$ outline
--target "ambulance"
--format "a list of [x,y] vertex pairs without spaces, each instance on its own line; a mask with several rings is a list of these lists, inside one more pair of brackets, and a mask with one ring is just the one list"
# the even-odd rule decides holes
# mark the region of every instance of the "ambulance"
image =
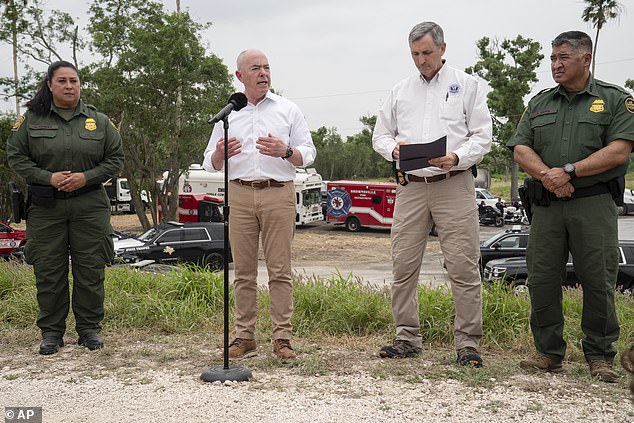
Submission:
[[396,198],[396,183],[390,182],[372,182],[342,180],[328,182],[327,187],[326,212],[326,222],[344,226],[348,231],[357,232],[361,227],[382,228],[388,228],[392,227],[394,207]]

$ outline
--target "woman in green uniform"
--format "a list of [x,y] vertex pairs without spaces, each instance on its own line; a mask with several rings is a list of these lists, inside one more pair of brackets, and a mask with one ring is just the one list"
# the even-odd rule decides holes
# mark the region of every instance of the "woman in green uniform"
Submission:
[[26,104],[28,111],[15,122],[7,144],[7,156],[10,167],[28,182],[26,261],[33,265],[37,289],[37,296],[40,312],[36,323],[43,334],[38,353],[46,355],[55,353],[62,347],[70,301],[68,272],[71,263],[73,285],[72,304],[79,344],[91,350],[102,348],[104,343],[99,335],[104,314],[104,268],[114,255],[111,234],[109,198],[101,184],[121,171],[124,159],[120,135],[108,117],[80,99],[80,81],[77,70],[70,62],[58,61],[49,66],[47,74],[35,96]]

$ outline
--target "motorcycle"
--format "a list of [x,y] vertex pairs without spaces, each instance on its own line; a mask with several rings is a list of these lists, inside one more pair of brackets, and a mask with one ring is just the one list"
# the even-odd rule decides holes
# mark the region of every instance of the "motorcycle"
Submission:
[[493,225],[496,227],[502,227],[504,224],[504,218],[501,212],[495,208],[490,206],[485,206],[479,209],[479,223],[482,225]]
[[528,219],[524,211],[523,207],[519,207],[509,206],[504,209],[504,220],[505,224],[528,224]]

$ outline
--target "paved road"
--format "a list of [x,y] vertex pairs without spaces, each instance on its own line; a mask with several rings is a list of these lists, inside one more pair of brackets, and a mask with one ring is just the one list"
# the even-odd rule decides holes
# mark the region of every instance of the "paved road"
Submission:
[[[309,263],[293,262],[293,271],[299,275],[316,276],[329,279],[334,275],[340,274],[346,276],[350,274],[364,282],[377,287],[389,286],[392,277],[391,268],[391,263],[357,264],[352,264],[344,268],[335,268],[323,265],[313,265]],[[434,254],[425,254],[420,274],[420,282],[431,286],[448,285],[448,276],[442,265],[444,259],[440,253]],[[619,217],[619,238],[623,240],[628,239],[634,240],[634,216]],[[499,228],[487,226],[480,226],[480,239],[485,240],[501,230],[510,228],[507,224],[504,228]],[[258,276],[258,284],[265,287],[268,281],[266,268],[262,260],[259,265]],[[437,242],[437,238],[430,237],[429,244]],[[230,268],[230,280],[233,280],[233,272]],[[313,230],[323,230],[318,227]],[[390,236],[387,231],[384,236]]]

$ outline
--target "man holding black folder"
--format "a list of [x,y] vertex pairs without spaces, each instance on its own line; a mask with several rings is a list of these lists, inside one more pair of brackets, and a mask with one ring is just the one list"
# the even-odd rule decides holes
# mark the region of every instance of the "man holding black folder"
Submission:
[[442,27],[432,22],[424,22],[414,26],[409,35],[409,44],[412,57],[419,72],[396,84],[379,112],[373,136],[373,148],[386,159],[397,163],[398,187],[391,235],[393,264],[392,305],[397,335],[394,343],[381,349],[380,356],[386,358],[414,357],[422,351],[422,344],[417,296],[419,275],[428,234],[434,222],[437,226],[440,243],[450,279],[455,303],[455,342],[458,364],[480,368],[482,361],[478,349],[482,331],[482,307],[481,284],[478,264],[479,254],[479,230],[473,173],[469,170],[478,164],[491,147],[492,121],[486,103],[485,88],[474,77],[448,66],[442,57],[446,48]]

